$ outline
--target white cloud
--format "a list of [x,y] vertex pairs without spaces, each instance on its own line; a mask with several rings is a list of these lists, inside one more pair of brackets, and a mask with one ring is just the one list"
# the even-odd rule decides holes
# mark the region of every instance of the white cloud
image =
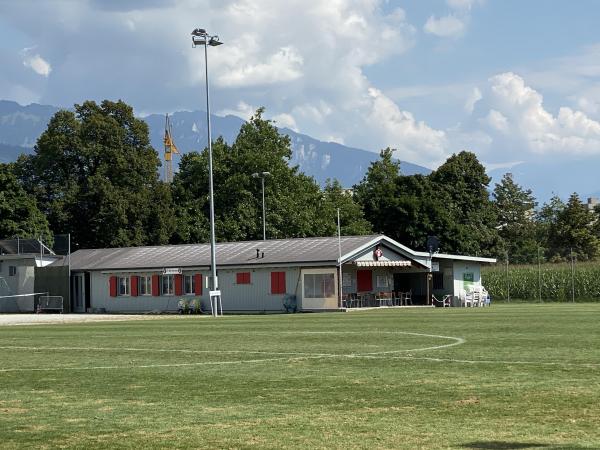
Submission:
[[276,115],[271,118],[275,123],[276,126],[281,127],[285,127],[297,132],[299,131],[296,122],[294,118],[291,114],[286,113],[282,113]]
[[397,156],[403,160],[414,162],[430,167],[436,167],[448,156],[447,149],[447,139],[444,131],[434,129],[421,122],[416,121],[410,112],[400,110],[397,105],[375,88],[369,88],[369,94],[371,101],[371,112],[368,118],[370,126],[381,133],[392,148],[396,148],[399,152]]
[[447,15],[449,16],[440,17],[439,19],[434,16],[429,17],[423,28],[425,32],[441,37],[458,37],[462,35],[465,29],[465,22],[453,15]]
[[480,119],[496,130],[510,135],[512,139],[521,143],[522,148],[540,154],[551,153],[555,155],[594,154],[600,154],[600,122],[594,120],[587,116],[585,112],[574,110],[568,107],[560,107],[556,116],[546,110],[543,104],[543,96],[538,92],[526,84],[522,77],[512,72],[497,74],[489,79],[490,85],[488,95],[485,101],[490,108],[487,116]]
[[469,10],[476,4],[480,4],[484,3],[484,0],[445,0],[448,5],[448,6],[454,9],[461,10]]
[[482,99],[482,95],[481,90],[477,87],[475,87],[471,92],[467,98],[464,108],[470,114],[472,113],[477,102]]
[[218,114],[223,116],[228,115],[232,115],[240,117],[245,120],[249,120],[255,112],[257,108],[243,101],[239,101],[236,106],[236,108],[231,109],[227,108],[219,110]]
[[235,55],[237,56],[234,60],[230,61],[230,69],[217,78],[216,83],[224,87],[245,87],[266,85],[289,82],[297,79],[302,76],[302,71],[303,59],[293,47],[282,47],[269,57],[267,63],[262,63],[244,62],[241,54]]
[[485,119],[481,121],[485,123],[494,129],[501,132],[507,132],[509,129],[508,119],[500,112],[496,110],[491,109]]
[[30,49],[24,49],[24,54],[23,65],[31,69],[38,74],[45,77],[48,77],[52,70],[50,63],[45,60],[38,54],[30,55],[29,52]]

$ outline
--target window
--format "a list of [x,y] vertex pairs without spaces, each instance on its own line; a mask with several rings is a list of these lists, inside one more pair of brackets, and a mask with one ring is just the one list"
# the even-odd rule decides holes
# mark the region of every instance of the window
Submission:
[[329,298],[335,296],[335,278],[333,273],[326,273],[322,274],[304,274],[304,298]]
[[444,280],[443,273],[441,272],[433,272],[433,289],[436,290],[443,290],[444,288]]
[[141,296],[149,296],[152,294],[151,277],[152,276],[146,275],[141,275],[138,279],[138,294]]
[[271,272],[271,294],[282,294],[286,293],[285,272]]
[[161,295],[174,295],[174,275],[162,275],[161,291]]
[[130,292],[129,291],[130,284],[129,283],[129,277],[118,277],[118,295],[121,296],[129,296]]
[[15,276],[17,272],[17,267],[15,266],[9,266],[9,276]]
[[239,284],[249,284],[251,283],[250,272],[241,272],[236,274],[236,283]]
[[187,295],[195,295],[196,291],[196,285],[195,276],[193,275],[185,275],[184,278],[184,294]]

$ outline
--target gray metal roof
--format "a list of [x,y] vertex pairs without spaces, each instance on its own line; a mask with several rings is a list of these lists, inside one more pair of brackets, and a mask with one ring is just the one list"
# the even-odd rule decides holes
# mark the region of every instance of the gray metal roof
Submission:
[[[210,244],[189,244],[184,245],[78,250],[71,255],[71,270],[117,270],[196,267],[210,265]],[[337,263],[339,254],[337,237],[318,237],[314,238],[278,239],[275,240],[217,243],[216,258],[218,266],[229,266],[316,263],[332,262]],[[345,255],[382,236],[378,235],[368,235],[366,236],[346,236],[341,238],[341,254]],[[257,249],[264,253],[264,257],[257,258]],[[67,258],[58,264],[67,264]]]

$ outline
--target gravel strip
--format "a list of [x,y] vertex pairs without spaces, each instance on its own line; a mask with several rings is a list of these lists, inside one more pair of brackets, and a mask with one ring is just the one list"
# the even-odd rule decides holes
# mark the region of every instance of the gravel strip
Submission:
[[174,316],[145,315],[107,314],[0,314],[0,326],[27,325],[61,324],[74,323],[85,323],[111,321],[151,320],[163,317],[172,317]]

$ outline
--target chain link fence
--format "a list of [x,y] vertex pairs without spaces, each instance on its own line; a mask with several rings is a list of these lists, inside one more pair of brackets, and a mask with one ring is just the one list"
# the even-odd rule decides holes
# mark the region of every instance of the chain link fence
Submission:
[[495,265],[482,268],[482,282],[494,300],[514,301],[549,302],[600,301],[600,263],[593,261],[578,262],[574,254],[570,253],[566,261],[554,263],[544,261],[540,255],[537,263],[532,264],[511,264],[509,255]]

